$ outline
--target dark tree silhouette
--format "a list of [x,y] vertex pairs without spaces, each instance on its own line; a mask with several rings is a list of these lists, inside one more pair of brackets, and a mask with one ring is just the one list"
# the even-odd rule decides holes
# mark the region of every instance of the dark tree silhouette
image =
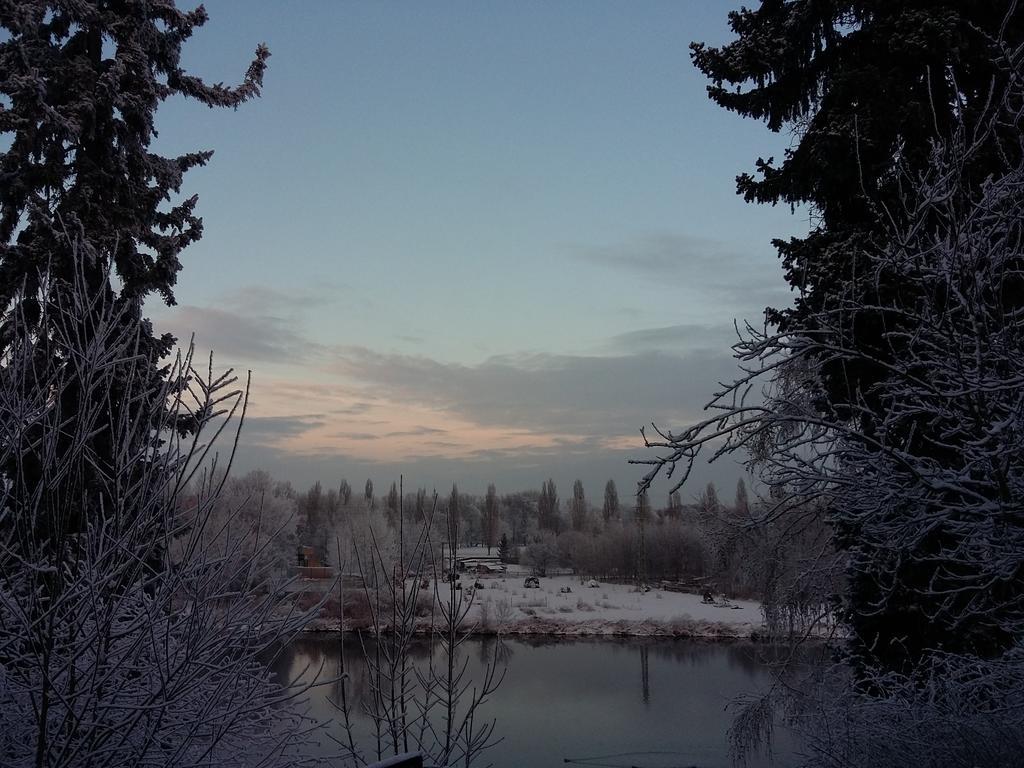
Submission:
[[571,502],[570,517],[573,530],[578,531],[582,531],[586,526],[587,511],[583,485],[581,480],[577,479],[574,484],[573,491],[573,498]]
[[[956,167],[959,201],[975,200],[991,179],[1022,160],[1019,119],[991,119],[1021,71],[1020,47],[1024,39],[1024,9],[1016,3],[918,0],[897,3],[862,0],[835,2],[765,0],[758,8],[730,13],[730,26],[739,38],[719,48],[691,45],[693,62],[711,81],[709,96],[723,107],[766,122],[772,130],[793,129],[799,139],[781,161],[757,160],[758,179],[746,173],[738,178],[738,191],[753,202],[808,204],[817,220],[808,237],[775,242],[797,299],[791,308],[769,310],[769,319],[790,337],[790,351],[812,366],[823,387],[814,387],[813,406],[822,422],[853,425],[868,446],[892,447],[949,468],[957,467],[969,442],[958,443],[931,410],[917,409],[892,419],[897,370],[916,354],[921,317],[945,311],[947,293],[913,293],[931,288],[927,281],[877,269],[882,255],[902,246],[901,233],[939,231],[948,212],[910,193],[935,164],[934,142],[969,134],[971,144]],[[915,665],[926,648],[997,654],[1008,641],[982,637],[964,623],[910,620],[908,610],[941,616],[956,587],[935,585],[943,567],[936,553],[955,551],[961,543],[950,526],[937,526],[893,553],[890,542],[870,546],[868,528],[880,521],[840,511],[833,505],[838,547],[853,553],[847,598],[855,656],[862,663],[904,672]],[[1018,312],[1024,309],[1024,275],[1012,270],[1001,278],[1001,299]],[[911,522],[911,507],[897,505],[876,514],[888,516],[894,525]],[[935,516],[962,502],[956,490],[932,500]],[[897,556],[901,564],[899,582],[887,586],[877,578]],[[938,251],[919,253],[922,271]],[[973,578],[968,568],[951,580],[963,582]]]
[[541,529],[558,532],[560,525],[559,502],[556,487],[552,478],[543,483],[538,502],[538,524]]
[[619,518],[620,514],[619,502],[617,490],[615,483],[613,479],[609,479],[605,487],[604,502],[602,510],[602,516],[605,523],[607,523],[611,520]]
[[489,484],[485,496],[483,521],[485,542],[488,548],[488,554],[497,541],[497,537],[500,526],[499,504],[494,484]]
[[[176,341],[171,335],[156,336],[142,313],[143,299],[155,293],[172,305],[181,251],[202,236],[202,221],[196,214],[197,196],[179,198],[184,173],[212,158],[209,149],[167,158],[151,151],[157,107],[166,99],[179,95],[209,106],[234,108],[259,94],[269,51],[260,44],[239,88],[207,84],[180,66],[181,45],[208,19],[204,10],[179,11],[172,0],[85,0],[73,3],[24,0],[0,4],[0,219],[0,360],[13,346],[17,332],[35,337],[35,373],[44,381],[48,371],[61,367],[72,380],[60,393],[62,411],[73,421],[86,386],[69,367],[69,354],[55,338],[54,324],[66,322],[59,314],[73,306],[76,340],[86,346],[102,332],[96,323],[105,306],[115,307],[109,315],[136,338],[136,365],[119,369],[124,377],[88,394],[91,403],[115,412],[127,401],[136,417],[153,413],[144,393],[156,392],[169,369],[160,362]],[[110,505],[116,483],[132,482],[123,472],[109,429],[87,436],[91,460],[86,467],[85,498],[65,519],[48,521],[77,531],[101,504]],[[30,452],[2,470],[31,489],[43,475],[38,456]],[[186,433],[198,425],[195,415],[182,414],[174,428]],[[83,304],[70,302],[71,286],[77,284],[89,300]],[[59,453],[72,450],[70,432],[58,447]]]

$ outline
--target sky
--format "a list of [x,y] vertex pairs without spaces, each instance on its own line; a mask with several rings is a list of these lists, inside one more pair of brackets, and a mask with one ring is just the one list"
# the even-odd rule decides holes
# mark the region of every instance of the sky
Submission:
[[[648,423],[675,430],[697,419],[718,383],[735,376],[733,321],[762,323],[764,308],[792,301],[770,240],[807,232],[807,212],[747,204],[735,194],[735,177],[761,157],[780,157],[792,138],[714,106],[688,56],[689,41],[725,42],[730,2],[382,2],[207,0],[210,21],[184,47],[183,64],[209,82],[238,83],[260,41],[272,50],[262,96],[232,112],[169,99],[158,112],[156,151],[167,154],[214,148],[213,161],[187,176],[181,193],[198,195],[205,236],[183,253],[173,309],[152,298],[146,307],[156,326],[214,352],[217,365],[252,372],[250,402],[235,471],[262,467],[302,488],[318,479],[330,488],[345,478],[358,489],[368,477],[382,490],[403,473],[406,485],[480,492],[492,481],[500,492],[537,487],[550,476],[565,497],[577,477],[597,504],[609,477],[627,496],[644,471],[627,460],[649,458],[638,429]],[[709,466],[701,462],[682,494],[692,499],[709,480],[730,491],[743,469],[728,457]]]

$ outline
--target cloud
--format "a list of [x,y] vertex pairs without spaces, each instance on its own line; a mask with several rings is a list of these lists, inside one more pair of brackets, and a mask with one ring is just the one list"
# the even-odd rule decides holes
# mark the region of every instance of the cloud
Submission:
[[253,307],[259,307],[262,311],[279,313],[301,311],[309,308],[329,305],[336,301],[337,292],[343,288],[334,285],[321,283],[316,291],[287,291],[267,286],[252,284],[240,287],[222,296],[217,304],[239,314],[249,313]]
[[373,403],[362,402],[356,402],[349,406],[332,410],[332,414],[351,416],[362,415],[366,413],[374,407]]
[[674,233],[658,233],[639,237],[613,246],[575,246],[570,249],[575,257],[591,265],[628,272],[663,284],[667,281],[683,286],[699,286],[701,295],[711,294],[722,300],[744,307],[759,305],[787,306],[790,302],[790,293],[777,260],[761,255],[746,254],[724,242]]
[[622,352],[637,353],[647,351],[678,352],[697,349],[727,351],[737,339],[734,328],[723,325],[681,324],[668,326],[641,329],[616,335],[609,340],[608,348]]
[[182,305],[172,308],[157,307],[154,311],[154,320],[161,329],[168,329],[184,342],[194,333],[198,348],[213,350],[218,358],[247,363],[254,362],[290,363],[307,362],[323,348],[307,339],[302,329],[301,316],[306,310],[330,304],[335,301],[337,287],[327,283],[312,291],[288,291],[266,286],[252,284],[240,287],[218,298],[213,306]]
[[315,414],[303,416],[246,416],[244,424],[244,433],[247,439],[262,443],[267,442],[275,442],[280,439],[295,437],[320,427],[327,423],[323,414]]
[[270,315],[246,314],[220,308],[183,305],[158,315],[154,320],[160,328],[167,328],[178,337],[180,343],[185,343],[193,333],[198,347],[215,351],[216,358],[236,361],[262,361],[280,363],[296,363],[307,359],[319,348],[303,336],[294,320]]
[[697,350],[680,355],[645,350],[634,354],[599,356],[545,355],[506,355],[493,357],[476,366],[447,363],[420,356],[380,353],[363,347],[347,348],[334,359],[333,370],[387,400],[421,404],[482,426],[520,429],[556,435],[580,435],[598,439],[636,433],[640,426],[654,419],[662,422],[695,417],[717,382],[735,377],[736,368],[728,352]]
[[404,437],[430,435],[440,435],[447,434],[448,430],[444,429],[424,426],[419,426],[409,430],[388,432],[383,437]]

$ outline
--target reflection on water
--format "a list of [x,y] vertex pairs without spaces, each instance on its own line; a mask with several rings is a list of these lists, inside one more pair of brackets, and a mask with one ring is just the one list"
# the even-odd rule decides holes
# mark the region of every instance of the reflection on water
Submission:
[[[771,648],[742,643],[706,643],[671,639],[595,640],[478,638],[462,646],[472,672],[479,676],[494,653],[507,669],[503,684],[486,706],[486,716],[497,720],[496,734],[503,740],[479,762],[500,768],[545,768],[569,764],[648,767],[689,766],[724,768],[730,766],[726,733],[733,716],[725,709],[735,697],[764,689],[771,681],[768,665]],[[299,640],[288,649],[277,665],[278,674],[339,677],[344,651],[349,701],[366,702],[372,691],[358,642],[348,641],[343,648],[335,638],[311,637]],[[340,685],[332,684],[314,690],[310,714],[322,722],[338,720],[338,712],[327,699],[340,697]],[[432,650],[426,642],[414,646],[413,663],[424,666]],[[774,766],[787,768],[788,743],[777,743]],[[369,738],[369,719],[360,714],[358,725],[364,738]],[[753,768],[769,765],[766,759],[757,755],[748,764]],[[341,730],[335,721],[328,729],[341,739]],[[324,753],[335,752],[325,738]],[[620,757],[624,753],[648,753]]]

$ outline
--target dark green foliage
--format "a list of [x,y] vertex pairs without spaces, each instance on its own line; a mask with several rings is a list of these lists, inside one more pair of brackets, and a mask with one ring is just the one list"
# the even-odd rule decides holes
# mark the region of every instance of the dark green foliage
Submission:
[[[818,224],[807,237],[774,242],[784,263],[787,282],[797,291],[793,308],[769,310],[782,329],[805,328],[809,315],[831,305],[858,270],[865,249],[882,247],[901,215],[905,173],[914,178],[929,165],[932,140],[952,133],[959,118],[975,127],[1007,81],[1007,66],[998,60],[1001,47],[1021,41],[1024,11],[1017,10],[1007,20],[1007,3],[990,0],[924,0],[770,1],[753,10],[732,11],[729,24],[739,39],[720,48],[691,44],[693,62],[712,82],[708,95],[723,107],[766,122],[773,131],[792,128],[800,139],[779,164],[771,158],[756,161],[757,175],[744,174],[737,178],[738,191],[750,202],[810,204]],[[884,372],[866,364],[852,369],[839,360],[824,368],[831,402],[822,406],[848,412],[851,402]],[[995,168],[1021,155],[1015,132],[994,133],[970,173],[978,183]],[[867,312],[851,321],[856,343],[884,347],[880,340],[884,319]]]
[[[197,197],[177,198],[185,172],[210,160],[208,149],[170,158],[151,152],[157,106],[171,96],[189,97],[211,107],[235,107],[259,94],[268,52],[261,44],[240,88],[210,85],[181,69],[181,46],[207,18],[204,10],[180,12],[171,0],[85,0],[73,3],[36,0],[0,2],[0,156],[0,357],[10,350],[15,332],[37,336],[37,372],[65,365],[67,357],[52,336],[58,306],[73,313],[77,340],[85,349],[98,332],[92,321],[102,305],[115,305],[114,316],[137,341],[138,365],[125,367],[127,377],[95,396],[110,399],[114,411],[122,399],[142,398],[131,413],[149,413],[143,400],[157,390],[167,370],[159,363],[176,341],[169,335],[156,337],[142,313],[142,300],[155,292],[172,305],[180,252],[202,235],[202,222],[195,212]],[[113,483],[131,480],[118,477],[118,460],[107,429],[89,437],[92,458],[85,483],[88,506],[110,495]],[[25,455],[21,466],[2,468],[31,489],[41,475],[34,455]],[[62,391],[61,406],[70,419],[82,404],[79,388],[71,385]],[[96,304],[68,307],[69,286],[79,282]],[[185,432],[195,427],[195,420],[184,417],[175,426]],[[82,520],[62,521],[75,530]]]
[[[914,218],[921,203],[908,190],[933,164],[932,144],[965,130],[976,142],[960,170],[967,200],[991,176],[1022,161],[1019,126],[1013,121],[991,121],[1012,77],[1021,73],[1019,47],[1024,39],[1024,8],[996,0],[789,0],[765,0],[755,9],[732,12],[728,19],[738,39],[720,48],[691,44],[693,63],[712,81],[707,92],[716,103],[741,115],[764,121],[773,131],[792,129],[798,139],[781,161],[758,159],[755,174],[740,175],[737,189],[748,201],[809,205],[816,223],[807,237],[775,242],[795,297],[793,307],[769,309],[769,317],[817,362],[824,387],[814,406],[825,420],[853,425],[868,441],[879,439],[943,466],[955,466],[960,449],[933,415],[923,411],[895,425],[885,419],[893,407],[881,397],[893,362],[904,359],[916,336],[916,316],[879,309],[897,304],[942,307],[942,296],[914,295],[915,285],[867,272],[868,257],[892,248],[894,235],[910,221],[927,229],[935,222]],[[936,553],[956,549],[957,541],[938,527],[928,538],[907,544],[905,549],[865,544],[863,522],[836,505],[831,511],[840,548],[852,554],[847,595],[854,654],[862,663],[902,671],[912,668],[928,648],[993,656],[1006,647],[1007,638],[991,638],[983,643],[963,626],[943,626],[919,618],[941,612],[942,596],[936,594]],[[1019,277],[1007,280],[1003,296],[1017,308],[1024,302],[1024,286]],[[893,589],[883,589],[876,575],[891,568],[899,562],[900,575]],[[936,515],[951,500],[935,499]],[[900,509],[886,511],[898,520]],[[956,576],[970,581],[970,571]]]

